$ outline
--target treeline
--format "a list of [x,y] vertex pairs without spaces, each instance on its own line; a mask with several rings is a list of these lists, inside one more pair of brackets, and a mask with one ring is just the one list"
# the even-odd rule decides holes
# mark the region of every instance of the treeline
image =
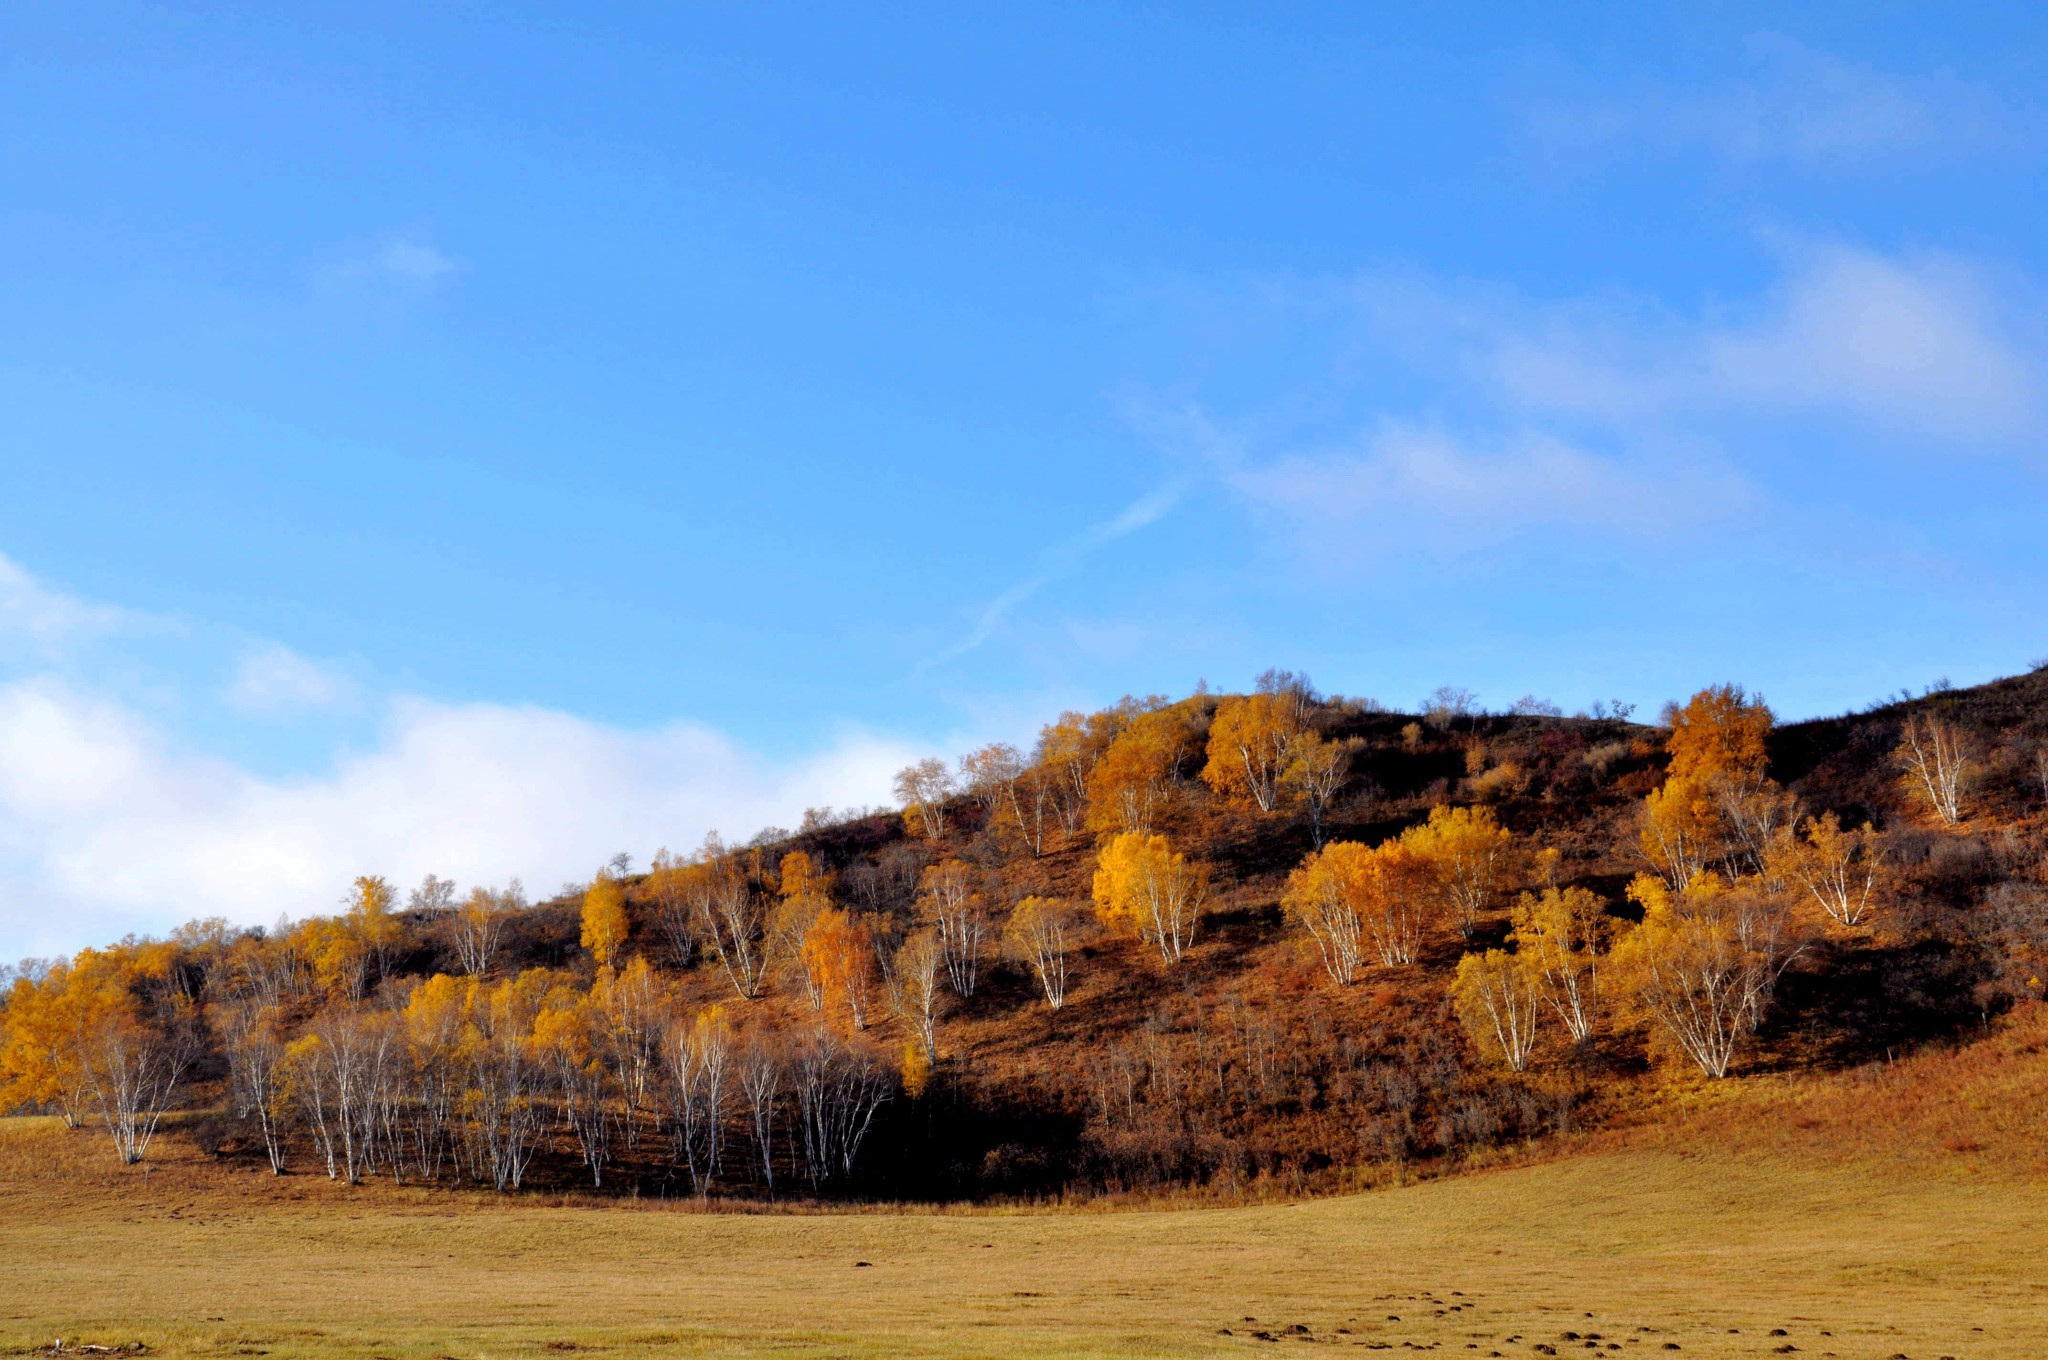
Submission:
[[2042,709],[2023,704],[1988,731],[1947,694],[1862,719],[1847,737],[1793,741],[1817,806],[1773,777],[1774,716],[1738,686],[1711,687],[1642,728],[1621,711],[1567,719],[1533,699],[1492,717],[1449,690],[1415,718],[1315,693],[1304,678],[1273,671],[1252,694],[1130,701],[1048,724],[1031,754],[1000,744],[900,772],[901,813],[809,817],[802,832],[607,866],[582,891],[533,907],[516,886],[467,893],[431,876],[404,903],[381,877],[358,878],[341,913],[264,931],[199,921],[160,941],[132,941],[18,976],[0,1013],[0,1103],[105,1125],[122,1160],[137,1161],[178,1101],[218,1106],[210,1141],[284,1171],[517,1189],[533,1180],[653,1193],[938,1195],[1063,1193],[1282,1177],[1291,1185],[1479,1150],[1600,1117],[1649,1061],[1719,1079],[1788,1046],[1772,1027],[1809,1022],[1829,988],[1863,988],[1844,1016],[1914,995],[1918,1016],[1990,1011],[2041,991],[2048,936],[2039,809],[2048,785]]

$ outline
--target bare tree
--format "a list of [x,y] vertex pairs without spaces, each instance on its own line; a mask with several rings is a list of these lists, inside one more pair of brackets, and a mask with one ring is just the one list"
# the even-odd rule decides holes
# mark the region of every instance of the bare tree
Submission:
[[662,1049],[673,1146],[691,1181],[693,1192],[704,1197],[718,1171],[721,1158],[728,1061],[731,1049],[730,1030],[719,1007],[699,1012],[691,1022],[678,1021],[670,1028]]
[[1928,715],[1915,714],[1908,717],[1895,758],[1913,787],[1923,794],[1929,806],[1945,823],[1954,824],[1961,819],[1961,787],[1968,760],[1962,733],[1944,720]]
[[749,1126],[765,1185],[772,1193],[774,1186],[773,1135],[776,1104],[782,1088],[783,1064],[777,1049],[765,1034],[755,1032],[739,1052],[736,1068],[737,1081],[747,1106]]
[[656,852],[646,886],[654,904],[654,918],[657,931],[669,948],[672,963],[678,968],[688,967],[692,959],[697,941],[698,918],[690,899],[688,883],[693,867],[664,848]]
[[474,888],[460,909],[454,913],[453,937],[459,963],[466,975],[480,978],[488,973],[509,916],[526,905],[522,885],[515,879],[503,892],[496,892],[480,887]]
[[892,1093],[893,1081],[887,1069],[869,1049],[852,1047],[830,1031],[818,1030],[797,1046],[791,1065],[791,1077],[796,1097],[800,1144],[808,1177],[815,1189],[836,1177],[851,1174],[857,1155],[877,1111]]
[[989,932],[982,895],[973,891],[971,869],[959,860],[947,860],[924,871],[920,901],[933,924],[951,986],[962,999],[972,997],[977,980],[981,954]]
[[945,801],[954,791],[953,778],[943,761],[935,757],[929,757],[899,771],[892,785],[907,814],[914,813],[927,839],[943,837],[945,824]]
[[751,1000],[760,994],[769,961],[765,938],[768,913],[767,898],[757,890],[744,869],[728,855],[696,867],[698,871],[689,878],[686,890],[700,932],[708,941],[740,997]]
[[215,1024],[222,1037],[229,1068],[230,1087],[239,1113],[245,1118],[253,1115],[257,1120],[270,1168],[275,1176],[285,1172],[285,1044],[277,1009],[245,998],[215,1010]]
[[429,872],[423,879],[420,885],[409,894],[407,906],[409,911],[423,913],[435,914],[447,911],[455,905],[456,883],[452,880],[442,879]]
[[1306,731],[1294,742],[1291,760],[1283,776],[1283,786],[1300,796],[1310,812],[1314,846],[1320,850],[1323,843],[1326,814],[1345,786],[1354,758],[1364,743],[1355,738],[1328,741],[1312,731]]

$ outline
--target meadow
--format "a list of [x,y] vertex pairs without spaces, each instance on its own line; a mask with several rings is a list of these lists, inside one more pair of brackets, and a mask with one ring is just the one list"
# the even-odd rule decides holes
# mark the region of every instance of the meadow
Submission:
[[494,1358],[584,1352],[606,1356],[1192,1356],[1305,1345],[1524,1357],[1593,1353],[1987,1360],[2048,1354],[2047,1181],[2038,1142],[2045,1088],[2040,1007],[1991,1037],[1953,1052],[1827,1079],[1683,1093],[1657,1123],[1559,1144],[1520,1164],[1341,1198],[1226,1208],[718,1213],[671,1205],[589,1204],[456,1191],[344,1186],[217,1165],[172,1138],[151,1167],[116,1170],[100,1133],[17,1119],[0,1138],[0,1348],[15,1354],[88,1344],[191,1356]]

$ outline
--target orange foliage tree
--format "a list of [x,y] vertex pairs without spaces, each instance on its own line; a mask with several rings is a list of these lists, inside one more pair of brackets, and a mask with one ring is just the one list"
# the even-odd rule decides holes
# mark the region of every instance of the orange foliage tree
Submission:
[[1191,944],[1207,902],[1208,867],[1174,850],[1164,836],[1127,832],[1112,839],[1101,852],[1093,881],[1093,899],[1099,918],[1110,928],[1131,930],[1158,949],[1163,963],[1171,965],[1181,962]]

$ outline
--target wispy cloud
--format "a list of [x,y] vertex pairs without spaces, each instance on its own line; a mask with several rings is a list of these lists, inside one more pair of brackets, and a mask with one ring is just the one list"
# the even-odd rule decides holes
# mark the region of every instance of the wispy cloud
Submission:
[[277,643],[262,643],[251,648],[240,658],[227,690],[227,701],[238,710],[251,715],[280,717],[305,712],[327,710],[351,704],[357,697],[354,681],[338,669],[311,660]]
[[1867,427],[1971,443],[2004,443],[2036,431],[2041,421],[2043,358],[2009,286],[2002,301],[1980,270],[1950,256],[1898,257],[1836,244],[1792,248],[1782,280],[1758,297],[1693,317],[1580,303],[1476,319],[1467,334],[1471,356],[1513,402],[1530,409],[1596,415],[1615,421],[1798,409],[1849,419]]
[[1903,463],[1931,452],[2008,461],[2039,457],[2048,366],[2034,284],[1951,255],[1893,255],[1840,242],[1773,241],[1780,276],[1749,295],[1687,311],[1625,294],[1537,301],[1496,286],[1381,272],[1346,281],[1259,290],[1245,305],[1270,334],[1276,305],[1294,309],[1303,334],[1324,334],[1331,364],[1255,405],[1212,409],[1197,403],[1152,424],[1161,442],[1213,471],[1241,503],[1304,556],[1343,563],[1399,551],[1454,555],[1562,525],[1632,536],[1667,525],[1691,531],[1768,511],[1776,468],[1752,450],[1810,437],[1826,440],[1826,460],[1852,470],[1857,458]]
[[1286,522],[1288,535],[1323,559],[1349,560],[1422,550],[1462,551],[1565,526],[1630,536],[1652,533],[1676,521],[1703,522],[1732,513],[1753,501],[1754,493],[1740,477],[1712,462],[1651,467],[1597,454],[1552,436],[1525,432],[1480,444],[1440,429],[1388,423],[1348,447],[1309,453],[1292,453],[1236,467],[1226,479],[1245,502]]
[[331,288],[395,290],[406,293],[424,293],[434,290],[465,268],[462,261],[447,253],[422,235],[400,232],[348,251],[321,271],[322,280]]
[[1947,75],[1902,75],[1816,51],[1780,34],[1764,33],[1748,40],[1751,75],[1701,89],[1648,91],[1633,98],[1548,99],[1532,104],[1526,115],[1527,131],[1545,152],[1556,159],[1629,149],[1658,153],[1700,151],[1734,167],[1781,163],[1807,170],[1854,171],[1968,152],[2013,139],[2017,119],[1989,91]]
[[0,555],[0,638],[39,654],[46,655],[116,630],[133,618],[126,611],[72,597],[49,587],[4,555]]
[[1041,554],[1031,574],[981,606],[966,637],[926,663],[927,667],[960,657],[986,644],[1019,608],[1053,582],[1073,572],[1093,551],[1156,523],[1173,509],[1185,492],[1185,483],[1177,480],[1143,494],[1118,513],[1049,548]]

